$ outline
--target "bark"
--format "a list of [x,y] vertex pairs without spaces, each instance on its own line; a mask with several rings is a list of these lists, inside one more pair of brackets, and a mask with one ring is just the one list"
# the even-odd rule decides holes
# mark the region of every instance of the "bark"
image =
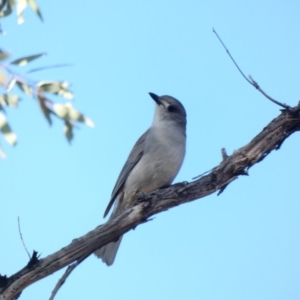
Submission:
[[223,160],[220,164],[212,169],[209,173],[190,183],[186,182],[173,185],[171,187],[151,192],[146,194],[142,193],[138,194],[136,206],[128,210],[115,219],[99,226],[85,235],[72,241],[72,243],[52,254],[44,258],[39,260],[35,251],[28,265],[10,277],[0,276],[0,300],[4,300],[13,299],[17,296],[28,286],[73,263],[80,262],[90,255],[96,250],[108,243],[116,239],[128,231],[145,222],[153,215],[184,203],[196,200],[211,194],[217,191],[220,193],[234,180],[240,175],[247,175],[247,170],[255,164],[261,161],[273,150],[278,150],[284,141],[293,133],[300,130],[300,102],[297,106],[287,110],[283,110],[280,115],[269,123],[252,141],[229,156],[222,149]]

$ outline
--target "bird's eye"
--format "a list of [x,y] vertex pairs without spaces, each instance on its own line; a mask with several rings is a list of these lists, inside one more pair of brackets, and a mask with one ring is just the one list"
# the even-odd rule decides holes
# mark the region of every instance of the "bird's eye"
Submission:
[[169,106],[168,107],[168,111],[171,112],[177,112],[178,111],[177,107],[176,107],[172,105],[171,105]]

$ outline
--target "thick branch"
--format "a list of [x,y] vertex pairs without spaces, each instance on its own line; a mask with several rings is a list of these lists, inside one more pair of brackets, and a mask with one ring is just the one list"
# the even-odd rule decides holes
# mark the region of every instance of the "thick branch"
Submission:
[[28,286],[41,279],[89,255],[99,248],[112,241],[128,231],[145,222],[153,215],[184,203],[198,199],[211,194],[217,191],[223,191],[229,183],[236,179],[240,175],[246,175],[248,169],[265,158],[272,150],[278,150],[286,138],[295,132],[300,130],[300,103],[298,106],[283,111],[277,118],[272,121],[251,141],[246,145],[233,153],[231,156],[223,155],[223,161],[208,174],[193,182],[176,184],[168,188],[157,190],[147,194],[139,193],[137,205],[125,212],[117,218],[97,227],[97,228],[80,238],[75,240],[67,246],[45,258],[28,265],[17,273],[8,278],[4,277],[0,286],[0,300],[4,300],[12,299]]

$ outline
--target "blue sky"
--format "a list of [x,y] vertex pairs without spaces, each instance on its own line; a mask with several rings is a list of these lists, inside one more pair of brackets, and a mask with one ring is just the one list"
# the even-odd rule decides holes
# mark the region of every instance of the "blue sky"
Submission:
[[[18,145],[13,148],[0,141],[9,158],[0,162],[2,171],[0,224],[2,235],[0,262],[0,274],[12,275],[29,261],[19,238],[17,219],[20,215],[23,237],[29,250],[36,250],[44,257],[59,249],[104,222],[102,217],[117,177],[135,141],[150,126],[155,105],[147,93],[168,94],[179,99],[185,106],[188,116],[186,159],[175,182],[187,181],[217,165],[221,160],[221,148],[225,147],[229,154],[247,143],[279,114],[279,108],[263,97],[242,78],[212,32],[212,26],[216,29],[245,73],[251,74],[264,90],[276,99],[294,106],[299,100],[300,54],[300,9],[298,1],[173,1],[169,0],[121,1],[90,1],[85,4],[73,1],[42,1],[38,2],[45,20],[42,24],[30,10],[25,14],[26,22],[19,27],[14,16],[4,19],[1,26],[8,32],[2,39],[1,47],[13,54],[13,58],[47,51],[48,56],[31,63],[28,68],[61,63],[73,63],[73,67],[43,71],[32,75],[32,79],[69,80],[75,94],[74,105],[95,122],[95,129],[80,126],[71,145],[67,143],[62,133],[62,123],[57,119],[50,128],[33,100],[24,96],[19,108],[8,110],[8,117],[14,130],[18,135]],[[58,293],[56,299],[201,299],[205,300],[300,299],[300,251],[300,206],[297,188],[299,184],[299,134],[294,134],[285,142],[280,150],[271,154],[261,163],[249,170],[250,177],[241,177],[230,185],[220,197],[213,195],[157,215],[152,222],[142,225],[127,234],[122,242],[114,265],[108,268],[93,256],[77,268]],[[22,299],[48,299],[63,270],[33,285],[23,292]]]

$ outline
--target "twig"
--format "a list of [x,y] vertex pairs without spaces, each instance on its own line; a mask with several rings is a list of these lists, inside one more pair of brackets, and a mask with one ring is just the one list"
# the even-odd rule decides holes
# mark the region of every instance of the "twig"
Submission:
[[221,151],[222,156],[223,160],[227,159],[228,157],[227,153],[225,148],[222,148]]
[[211,172],[213,169],[206,171],[203,173],[192,178],[192,180],[194,180],[198,179]]
[[61,287],[65,282],[67,278],[75,268],[89,256],[91,254],[84,256],[81,258],[80,258],[75,262],[73,264],[69,265],[62,277],[60,278],[52,292],[50,297],[49,300],[53,300],[57,293]]
[[213,27],[213,33],[215,33],[215,34],[223,46],[229,56],[241,74],[245,79],[247,81],[252,85],[251,81],[250,81],[239,67],[238,65],[230,53],[226,46],[221,39]]
[[47,66],[41,67],[32,69],[25,73],[26,74],[32,73],[34,72],[41,71],[54,68],[69,67],[74,65],[70,64],[55,64],[57,65]]
[[27,248],[23,239],[20,226],[20,218],[18,215],[18,227],[19,233],[23,246],[27,253],[30,260],[31,257]]
[[274,103],[290,111],[291,107],[274,99],[264,92],[260,87],[257,82],[253,80],[253,79],[249,74],[249,80],[240,68],[232,56],[224,43],[217,33],[213,27],[213,32],[217,37],[220,42],[226,51],[232,61],[238,70],[248,83],[249,83],[265,96],[268,99]]
[[291,108],[291,107],[272,98],[263,91],[258,84],[252,77],[253,76],[249,75],[249,79],[250,79],[252,85],[259,91],[268,99],[274,103],[288,110],[292,109]]

